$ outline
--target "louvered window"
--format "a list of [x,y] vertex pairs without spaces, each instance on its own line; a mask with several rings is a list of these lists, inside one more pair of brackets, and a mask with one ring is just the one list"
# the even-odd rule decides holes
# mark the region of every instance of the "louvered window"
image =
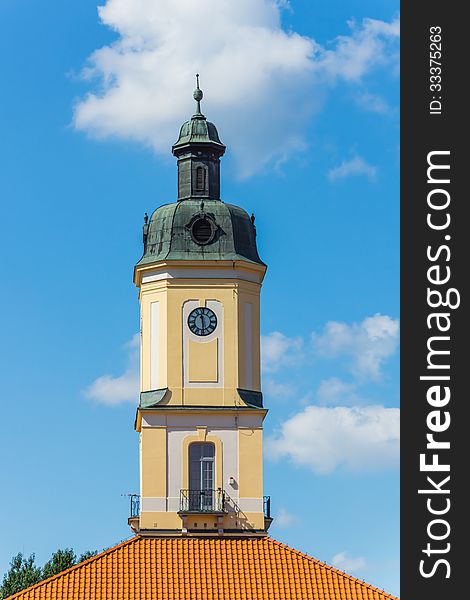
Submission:
[[212,239],[213,235],[211,224],[207,219],[203,218],[198,218],[194,223],[192,228],[192,232],[194,240],[199,244],[206,244]]
[[202,167],[197,167],[196,170],[196,190],[199,191],[204,191],[205,189],[205,169]]

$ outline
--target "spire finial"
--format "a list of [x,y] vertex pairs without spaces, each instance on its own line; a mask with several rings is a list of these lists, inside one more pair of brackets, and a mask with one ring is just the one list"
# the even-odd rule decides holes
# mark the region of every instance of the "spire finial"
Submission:
[[197,85],[195,90],[194,91],[193,96],[197,103],[197,110],[194,116],[202,116],[200,105],[200,101],[201,101],[203,97],[203,93],[201,89],[199,87],[199,75],[197,72],[196,77],[196,79]]

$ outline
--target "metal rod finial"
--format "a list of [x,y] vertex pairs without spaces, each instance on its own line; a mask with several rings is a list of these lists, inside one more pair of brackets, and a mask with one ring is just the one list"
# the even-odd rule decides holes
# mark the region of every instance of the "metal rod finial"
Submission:
[[194,99],[195,99],[197,104],[197,108],[196,115],[201,115],[200,101],[201,101],[203,97],[203,93],[201,89],[199,87],[199,75],[198,73],[196,74],[197,86],[193,94]]

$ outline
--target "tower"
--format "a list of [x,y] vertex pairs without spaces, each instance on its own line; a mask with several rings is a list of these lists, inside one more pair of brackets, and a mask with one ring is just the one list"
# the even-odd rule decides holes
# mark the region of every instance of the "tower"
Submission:
[[268,498],[262,496],[262,431],[265,415],[260,388],[259,320],[259,294],[266,267],[257,254],[254,222],[243,209],[220,201],[220,158],[225,150],[214,125],[206,121],[200,110],[202,91],[196,87],[197,112],[183,126],[173,151],[178,160],[178,202],[159,207],[144,223],[144,253],[134,272],[141,308],[141,391],[135,426],[140,435],[141,494],[131,497],[130,527],[138,534],[10,597],[15,600],[74,600],[78,598],[106,598],[167,600],[171,598],[217,598],[270,600],[274,598],[328,598],[332,600],[398,600],[386,593],[275,540],[265,534],[271,522]]
[[254,219],[238,206],[227,204],[220,199],[220,159],[225,150],[215,126],[201,113],[200,103],[203,95],[198,80],[194,96],[198,107],[191,119],[182,125],[179,137],[172,149],[178,163],[178,201],[158,207],[149,219],[145,217],[143,234],[144,252],[134,271],[134,282],[138,288],[141,314],[141,391],[135,426],[140,435],[140,511],[134,510],[129,521],[133,531],[152,536],[209,535],[264,536],[270,523],[269,499],[263,496],[262,465],[262,429],[265,416],[260,385],[260,289],[266,269],[257,252]]

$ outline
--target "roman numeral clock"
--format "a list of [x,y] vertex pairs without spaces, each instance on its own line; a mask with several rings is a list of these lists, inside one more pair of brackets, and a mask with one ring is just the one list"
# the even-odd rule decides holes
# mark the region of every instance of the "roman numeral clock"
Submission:
[[214,312],[210,308],[198,308],[191,311],[188,318],[188,325],[190,330],[195,334],[201,336],[206,336],[214,332],[217,326],[217,318]]

